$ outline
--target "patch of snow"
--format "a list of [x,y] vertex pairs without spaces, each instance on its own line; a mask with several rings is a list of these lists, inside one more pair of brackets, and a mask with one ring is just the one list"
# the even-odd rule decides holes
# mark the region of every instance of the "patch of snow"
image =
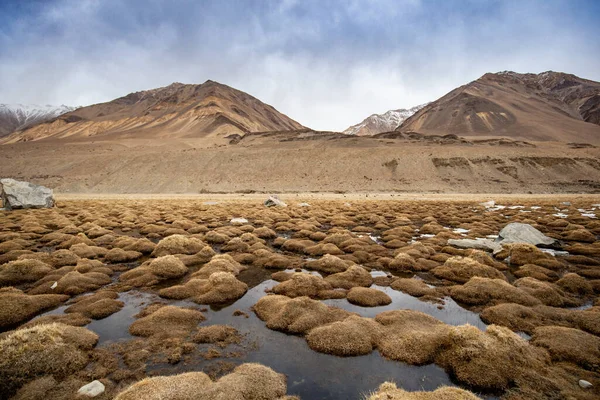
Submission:
[[428,104],[428,103],[406,109],[390,110],[382,114],[373,114],[358,124],[352,126],[343,131],[344,134],[351,135],[356,135],[365,132],[365,134],[374,134],[384,132],[393,131],[399,126],[408,118],[417,112]]

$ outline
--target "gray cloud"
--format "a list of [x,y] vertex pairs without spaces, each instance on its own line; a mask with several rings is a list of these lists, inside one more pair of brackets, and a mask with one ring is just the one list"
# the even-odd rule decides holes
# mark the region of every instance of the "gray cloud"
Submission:
[[37,8],[11,9],[13,14],[0,30],[0,102],[84,105],[111,100],[131,92],[167,85],[172,82],[199,83],[212,79],[248,92],[302,123],[316,129],[341,130],[371,114],[430,101],[486,73],[509,69],[521,72],[541,72],[549,69],[574,73],[585,78],[600,80],[600,53],[598,17],[592,18],[594,2],[536,1],[466,1],[462,2],[418,1],[260,1],[199,2],[186,0],[166,1],[61,0],[37,3]]

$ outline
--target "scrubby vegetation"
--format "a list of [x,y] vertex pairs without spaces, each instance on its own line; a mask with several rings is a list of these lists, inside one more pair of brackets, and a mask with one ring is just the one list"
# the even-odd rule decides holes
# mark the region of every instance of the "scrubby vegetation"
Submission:
[[[301,343],[305,350],[320,357],[383,357],[403,367],[436,364],[445,378],[464,388],[428,386],[422,392],[408,392],[396,381],[354,394],[372,399],[474,399],[470,391],[496,395],[504,400],[552,398],[597,399],[600,391],[600,222],[588,216],[599,207],[582,198],[566,205],[549,198],[489,208],[472,201],[311,201],[311,205],[267,208],[256,201],[234,201],[210,206],[194,199],[174,202],[129,200],[60,202],[54,209],[0,212],[0,355],[0,398],[53,400],[75,398],[76,389],[98,378],[107,388],[101,399],[166,398],[289,399],[284,372],[295,381],[302,382],[302,359],[281,360],[273,353],[272,365],[242,364],[249,352],[260,353],[270,331],[282,343]],[[506,243],[495,253],[449,245],[448,239],[494,238],[508,222],[527,223],[556,241],[551,250],[525,243]],[[476,326],[467,325],[462,315],[482,319]],[[586,390],[577,384],[581,378],[593,384]],[[116,340],[110,336],[112,327],[122,330]]]

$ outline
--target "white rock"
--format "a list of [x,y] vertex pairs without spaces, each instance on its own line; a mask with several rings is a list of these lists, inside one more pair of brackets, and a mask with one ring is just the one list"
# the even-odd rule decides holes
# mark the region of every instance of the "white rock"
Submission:
[[281,201],[277,195],[271,195],[264,203],[265,206],[270,207],[276,206],[281,207],[287,207],[287,205],[285,202]]
[[489,200],[491,201],[484,202],[479,204],[487,208],[494,207],[496,203],[495,202],[494,200]]
[[510,223],[503,228],[500,232],[497,241],[502,244],[509,243],[526,243],[536,245],[536,246],[541,244],[548,245],[554,244],[555,240],[545,235],[531,225],[522,223]]
[[582,379],[581,381],[580,379],[578,383],[581,388],[586,389],[591,388],[593,385],[588,381]]
[[479,249],[488,251],[497,252],[501,250],[503,246],[489,239],[477,238],[475,239],[449,239],[447,243],[450,245],[455,246],[461,248],[468,248]]
[[88,397],[95,397],[101,394],[105,391],[105,386],[100,381],[96,380],[93,381],[83,386],[79,389],[77,393]]
[[47,188],[43,186],[37,185],[27,182],[19,181],[12,179],[0,179],[0,196],[3,202],[3,206],[8,210],[16,209],[39,208],[51,208],[54,204],[53,193],[52,189]]
[[310,204],[308,203],[302,202],[304,203],[299,203],[298,206],[303,207],[310,207]]
[[244,218],[234,218],[229,222],[233,225],[243,225],[248,223],[248,220]]
[[57,281],[55,281],[51,286],[51,287],[49,288],[54,289],[57,287]]

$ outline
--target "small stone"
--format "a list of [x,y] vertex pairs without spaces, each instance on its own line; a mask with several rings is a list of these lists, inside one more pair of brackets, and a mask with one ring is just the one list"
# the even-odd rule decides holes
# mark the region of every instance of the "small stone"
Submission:
[[234,218],[229,222],[233,225],[243,225],[248,223],[248,220],[244,218]]
[[579,380],[579,386],[584,389],[588,389],[592,387],[593,385],[588,381],[581,379],[583,380]]
[[96,380],[93,381],[83,386],[79,389],[77,393],[88,397],[95,397],[105,392],[105,386],[100,381]]
[[51,286],[51,287],[49,288],[54,289],[57,287],[57,282],[55,281]]
[[279,198],[277,195],[271,195],[264,203],[265,206],[270,207],[276,206],[279,207],[287,207],[287,204],[281,200]]

